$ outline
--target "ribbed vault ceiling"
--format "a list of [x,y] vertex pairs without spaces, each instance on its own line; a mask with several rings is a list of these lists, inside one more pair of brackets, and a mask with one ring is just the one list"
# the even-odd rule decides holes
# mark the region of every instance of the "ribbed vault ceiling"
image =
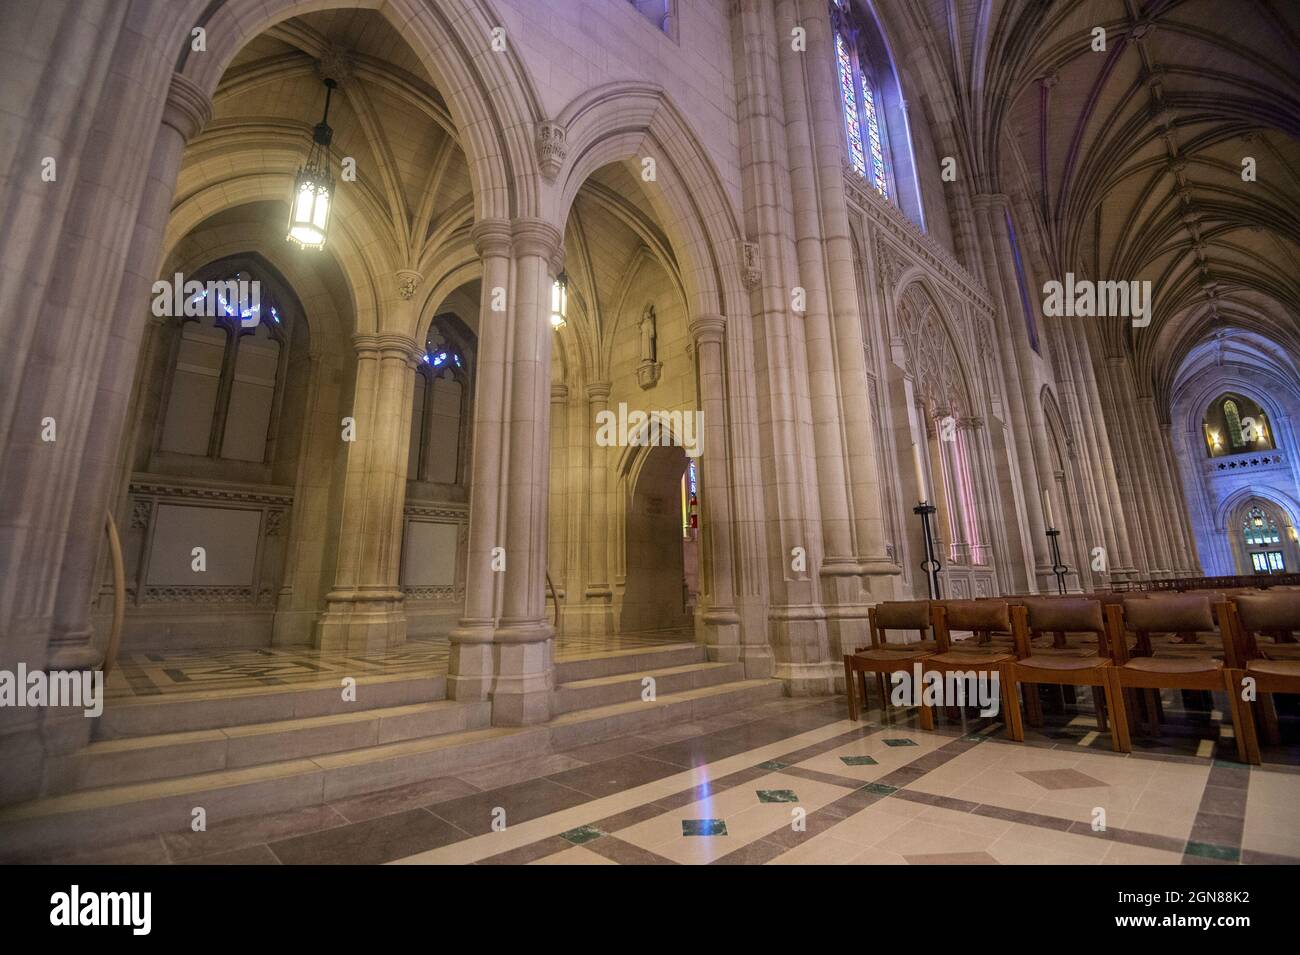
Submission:
[[[1151,280],[1155,311],[1151,327],[1135,331],[1127,321],[1109,320],[1105,332],[1111,349],[1126,345],[1162,399],[1187,352],[1216,331],[1233,326],[1250,330],[1300,355],[1300,6],[1289,0],[939,0],[906,6],[912,35],[923,37],[945,85],[940,95],[958,118],[958,137],[977,190],[1027,195],[1042,233],[1052,279],[1070,272],[1101,280]],[[1256,182],[1242,181],[1242,160],[1249,155],[1256,162]],[[1090,48],[1096,26],[1106,29],[1105,52]]]

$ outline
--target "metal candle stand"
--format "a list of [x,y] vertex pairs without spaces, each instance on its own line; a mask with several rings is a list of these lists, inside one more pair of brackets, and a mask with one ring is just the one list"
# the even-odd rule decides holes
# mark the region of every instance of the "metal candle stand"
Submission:
[[1066,594],[1065,576],[1069,569],[1066,565],[1062,565],[1059,544],[1060,531],[1055,528],[1047,528],[1046,533],[1049,539],[1052,561],[1052,572],[1056,576],[1058,585],[1058,594]]
[[913,509],[913,513],[920,516],[922,524],[925,557],[919,567],[926,573],[930,599],[934,600],[941,599],[939,575],[942,566],[937,557],[931,532],[930,516],[936,512],[936,507],[923,500]]

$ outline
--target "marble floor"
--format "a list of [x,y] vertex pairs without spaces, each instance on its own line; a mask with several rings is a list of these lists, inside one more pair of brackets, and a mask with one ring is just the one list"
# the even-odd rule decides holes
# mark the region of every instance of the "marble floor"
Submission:
[[751,708],[323,805],[214,824],[207,832],[170,833],[64,856],[52,861],[85,863],[314,864],[961,864],[1300,863],[1300,756],[1293,745],[1268,751],[1263,768],[1231,762],[1232,741],[1212,712],[1183,712],[1172,693],[1165,698],[1167,724],[1160,740],[1143,740],[1134,755],[1113,755],[1085,706],[1064,706],[1019,744],[1005,740],[1001,723],[976,718],[922,732],[904,712],[887,722],[873,709],[861,723],[848,721],[843,699],[779,699]]
[[[107,696],[112,699],[268,686],[336,683],[339,676],[393,675],[414,674],[433,675],[447,673],[450,645],[446,637],[414,637],[396,648],[364,654],[324,653],[311,647],[245,647],[224,649],[156,650],[121,653],[107,681]],[[561,633],[556,640],[555,659],[570,660],[620,651],[694,642],[692,631],[653,631],[597,636]]]

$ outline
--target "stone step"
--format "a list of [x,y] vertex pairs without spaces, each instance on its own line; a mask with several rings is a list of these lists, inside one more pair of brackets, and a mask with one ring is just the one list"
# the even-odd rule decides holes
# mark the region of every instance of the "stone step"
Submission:
[[695,688],[744,680],[744,665],[739,663],[692,663],[687,665],[644,670],[565,683],[556,688],[552,713],[558,715],[578,710],[640,700],[645,688],[643,681],[646,677],[654,679],[655,695],[671,694]]
[[55,793],[163,779],[289,760],[486,727],[490,721],[490,704],[437,701],[280,721],[183,732],[99,740],[72,754],[52,758],[47,767],[47,789]]
[[654,702],[633,701],[567,713],[536,727],[490,727],[364,747],[353,750],[165,779],[89,789],[0,808],[0,857],[18,859],[80,846],[109,844],[159,832],[190,830],[195,808],[203,808],[208,826],[248,814],[265,814],[329,802],[462,771],[572,747],[673,722],[686,721],[779,698],[784,691],[779,680],[739,681],[660,695]]
[[556,661],[556,685],[631,673],[651,669],[679,666],[707,661],[707,650],[701,643],[678,643],[657,647],[608,652],[582,658]]
[[230,691],[220,690],[109,700],[96,726],[95,738],[107,739],[213,729],[354,712],[360,709],[378,709],[444,700],[446,696],[445,675],[358,676],[354,701],[345,700],[341,681],[252,688]]

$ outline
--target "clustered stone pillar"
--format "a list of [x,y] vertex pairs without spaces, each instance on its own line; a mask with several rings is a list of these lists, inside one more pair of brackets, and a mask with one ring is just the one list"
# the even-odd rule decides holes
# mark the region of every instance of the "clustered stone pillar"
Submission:
[[740,619],[734,605],[734,582],[732,560],[732,527],[730,490],[727,479],[728,452],[723,349],[726,322],[720,315],[696,316],[688,325],[696,351],[698,403],[702,416],[702,452],[699,464],[700,480],[701,587],[699,616],[711,661],[738,662],[744,654],[741,644]]
[[554,629],[546,617],[546,579],[549,485],[551,327],[549,319],[550,291],[562,249],[559,231],[541,219],[487,220],[475,225],[474,235],[484,269],[479,361],[476,380],[473,477],[465,614],[452,634],[449,692],[458,700],[491,698],[494,724],[518,725],[548,721],[554,680],[553,655]]
[[357,652],[389,647],[405,641],[406,621],[399,579],[403,513],[413,401],[413,375],[420,349],[414,338],[397,334],[354,335],[357,362],[351,433],[341,428],[341,438],[349,441],[340,525],[334,588],[326,596],[326,610],[318,624],[318,644],[322,650]]

